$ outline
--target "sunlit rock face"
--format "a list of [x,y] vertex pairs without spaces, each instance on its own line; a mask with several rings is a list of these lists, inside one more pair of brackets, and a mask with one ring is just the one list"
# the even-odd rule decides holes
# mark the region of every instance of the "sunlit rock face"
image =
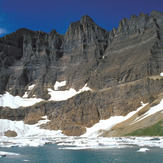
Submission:
[[[83,135],[86,131],[86,127],[90,127],[101,120],[106,119],[112,116],[125,116],[130,112],[135,110],[140,106],[140,102],[150,103],[160,97],[163,90],[163,34],[163,14],[159,12],[154,11],[149,15],[141,13],[139,16],[133,16],[129,19],[123,19],[119,24],[118,28],[108,31],[100,27],[87,15],[83,16],[80,21],[71,23],[66,33],[62,35],[53,30],[49,33],[45,33],[40,31],[33,31],[26,29],[20,29],[13,33],[0,38],[0,103],[2,103],[2,99],[7,92],[14,97],[17,96],[22,100],[26,99],[32,101],[38,101],[25,106],[20,103],[16,109],[12,109],[7,105],[0,105],[0,118],[5,118],[13,120],[25,120],[25,122],[35,122],[34,115],[36,115],[38,121],[41,116],[47,115],[50,120],[46,125],[43,125],[44,128],[57,130],[61,129],[65,135]],[[58,86],[55,85],[58,83],[63,83]]]

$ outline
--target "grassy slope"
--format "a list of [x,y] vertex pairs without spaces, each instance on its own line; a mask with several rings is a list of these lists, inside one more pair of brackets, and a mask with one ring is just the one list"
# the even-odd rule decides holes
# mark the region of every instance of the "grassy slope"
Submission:
[[161,121],[157,123],[156,124],[149,127],[143,129],[139,129],[128,134],[125,136],[163,136],[163,121]]

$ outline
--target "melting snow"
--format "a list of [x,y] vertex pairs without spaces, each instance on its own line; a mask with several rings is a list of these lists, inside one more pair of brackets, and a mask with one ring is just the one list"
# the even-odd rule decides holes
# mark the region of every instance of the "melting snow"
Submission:
[[25,162],[29,162],[29,160],[22,160]]
[[32,90],[35,86],[35,84],[34,84],[30,86],[29,85],[28,90]]
[[18,153],[14,153],[8,152],[0,151],[0,155],[20,155]]
[[59,82],[57,80],[54,86],[54,90],[59,90],[59,88],[66,85],[66,81],[63,81]]
[[[46,138],[52,138],[61,137],[65,137],[65,135],[63,135],[61,130],[56,131],[52,130],[50,130],[40,129],[39,126],[48,122],[49,121],[46,116],[44,116],[45,120],[40,120],[37,124],[33,125],[24,124],[24,122],[22,121],[13,121],[4,119],[0,119],[0,146],[5,147],[20,146],[34,146],[32,147],[42,146],[47,142]],[[18,135],[17,137],[13,138],[11,138],[4,136],[4,132],[9,131],[7,130],[15,131]],[[8,142],[7,144],[2,142]]]
[[22,106],[23,107],[31,106],[37,103],[42,101],[42,99],[38,98],[26,98],[18,96],[13,96],[9,93],[7,91],[4,95],[0,95],[0,106],[4,107],[8,107],[13,108],[13,109],[18,108]]
[[[47,117],[42,117],[46,119],[44,120],[39,121],[36,125],[27,125],[22,122],[18,122],[7,120],[1,120],[0,123],[1,124],[0,129],[0,147],[10,147],[17,146],[15,147],[31,146],[33,147],[42,146],[46,143],[56,143],[59,147],[59,149],[79,150],[88,149],[101,149],[120,148],[129,148],[137,146],[142,147],[136,152],[145,152],[149,150],[147,147],[158,147],[163,148],[163,138],[161,137],[108,137],[110,138],[102,137],[97,137],[93,138],[89,137],[67,137],[62,134],[61,131],[52,131],[41,129],[40,130],[39,125],[47,122],[48,121]],[[18,136],[14,138],[10,138],[3,136],[3,133],[9,129],[10,126],[10,129],[18,132]]]
[[[49,121],[45,115],[44,117],[41,117],[45,119],[44,120],[40,120],[37,124],[33,125],[24,124],[24,122],[22,121],[13,121],[5,119],[0,119],[0,135],[3,136],[4,132],[8,131],[6,130],[11,130],[16,132],[19,135],[16,137],[26,137],[27,135],[27,137],[31,136],[29,137],[36,135],[46,135],[44,136],[49,135],[51,136],[54,135],[61,133],[62,132],[60,131],[53,131],[42,129],[39,128],[40,125],[43,124],[47,123]],[[60,136],[64,136],[61,134],[60,134]]]
[[110,117],[110,118],[105,120],[101,120],[93,126],[89,128],[86,128],[86,130],[87,130],[85,134],[80,137],[96,137],[100,135],[102,133],[99,131],[109,130],[114,126],[119,123],[121,123],[121,122],[126,120],[133,116],[134,114],[140,110],[145,106],[148,104],[143,104],[143,102],[141,107],[140,107],[135,111],[130,112],[130,113],[125,116],[116,116]]
[[163,76],[163,72],[159,74],[161,75],[159,76]]
[[139,117],[133,122],[136,123],[148,117],[149,116],[154,114],[160,111],[163,111],[163,98],[159,104],[155,106],[150,108],[147,112],[140,117]]
[[65,139],[59,139],[58,141],[56,140],[57,145],[62,146],[58,149],[69,149],[74,150],[93,149],[101,149],[120,148],[129,148],[137,146],[142,147],[136,152],[145,152],[149,150],[149,149],[145,147],[159,147],[161,148],[163,144],[163,138],[161,137],[157,137],[157,139],[156,139],[152,137],[114,137],[104,138],[100,137],[96,138],[80,138],[80,139],[77,137],[68,137]]
[[87,91],[91,90],[89,87],[88,88],[86,83],[85,86],[81,89],[78,91],[74,90],[76,89],[70,88],[69,90],[61,91],[56,91],[49,88],[48,90],[50,95],[51,95],[51,99],[50,97],[49,101],[63,101],[68,99],[76,95],[85,91]]
[[[109,130],[115,125],[130,118],[131,117],[145,106],[148,104],[143,104],[135,111],[131,112],[125,116],[117,116],[111,117],[106,120],[101,120],[96,124],[90,128],[88,128],[86,133],[80,137],[66,137],[60,130],[56,131],[52,131],[38,128],[40,125],[48,122],[49,121],[46,116],[42,117],[45,120],[40,120],[37,124],[33,125],[28,125],[21,121],[13,121],[4,119],[0,119],[0,147],[5,147],[20,146],[18,147],[27,146],[31,146],[35,147],[44,145],[46,143],[57,143],[57,145],[62,146],[60,149],[71,149],[75,150],[86,149],[99,148],[97,149],[106,148],[122,148],[131,147],[136,145],[145,148],[140,148],[137,152],[145,152],[150,149],[144,147],[158,147],[163,148],[163,138],[161,137],[156,139],[150,137],[146,137],[114,138],[105,138],[97,137],[101,134],[99,130]],[[0,106],[7,106],[13,108],[17,108],[20,106],[29,106],[41,101],[43,99],[30,98],[28,99],[17,96],[15,97],[6,92],[4,95],[0,95]],[[82,92],[91,90],[86,84],[83,88],[78,91],[71,89],[64,91],[58,91],[60,87],[65,85],[67,83],[64,81],[62,82],[56,82],[54,86],[54,90],[48,88],[49,94],[52,96],[50,100],[59,101],[66,100]],[[162,111],[163,113],[163,99],[157,106],[152,107],[144,114],[142,118],[137,120],[141,120],[157,112]],[[3,135],[7,131],[10,130],[17,132],[18,136],[14,138],[9,138]],[[34,87],[34,85],[29,86],[28,90],[32,90]]]
[[[0,95],[0,106],[5,107],[9,107],[13,109],[19,108],[20,107],[24,107],[31,106],[44,100],[40,98],[34,98],[36,97],[30,98],[28,98],[28,92],[29,91],[33,89],[35,86],[36,85],[32,85],[28,87],[28,90],[23,96],[24,97],[17,96],[13,96],[8,92],[4,93],[6,94]],[[54,86],[55,91],[49,88],[48,90],[51,97],[49,100],[50,101],[61,101],[66,100],[82,92],[91,90],[88,86],[87,88],[87,84],[81,89],[78,91],[74,90],[76,89],[71,88],[68,90],[63,91],[59,91],[59,89],[60,87],[65,85],[66,83],[66,81],[61,81],[63,82],[56,82]]]
[[25,94],[21,97],[24,98],[28,98],[28,93],[26,91]]
[[35,84],[32,85],[28,87],[28,91],[24,93],[26,94],[23,95],[23,98],[28,98],[28,92],[32,90],[35,86]]

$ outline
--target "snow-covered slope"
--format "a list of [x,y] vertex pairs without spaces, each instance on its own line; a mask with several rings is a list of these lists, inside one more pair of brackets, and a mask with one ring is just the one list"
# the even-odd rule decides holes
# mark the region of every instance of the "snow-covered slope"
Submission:
[[14,96],[7,92],[5,94],[1,95],[0,96],[0,106],[13,108],[14,109],[18,108],[22,106],[23,107],[31,106],[37,103],[42,101],[44,99],[36,98],[26,98],[26,96],[22,97],[18,96]]
[[134,120],[133,124],[138,122],[156,113],[162,111],[163,114],[163,98],[158,105],[152,107],[145,113],[139,117],[138,117]]
[[131,112],[125,116],[116,116],[110,117],[110,118],[105,120],[101,120],[93,126],[91,128],[87,128],[87,132],[83,135],[80,137],[97,137],[103,133],[101,132],[107,131],[105,130],[110,130],[111,128],[117,124],[122,122],[128,119],[138,112],[139,111],[145,106],[148,104],[143,104],[143,102],[141,107],[140,107],[135,111]]
[[56,85],[55,83],[54,90],[53,90],[49,88],[48,90],[50,95],[51,95],[51,99],[50,97],[49,101],[63,101],[68,99],[72,97],[85,91],[87,91],[91,90],[89,87],[88,88],[86,83],[83,88],[78,91],[74,90],[76,89],[70,88],[69,90],[61,91],[58,90],[61,85],[62,87],[65,83],[66,82],[62,82],[59,84],[57,83]]
[[[105,131],[111,130],[115,126],[130,119],[134,120],[127,125],[132,125],[133,121],[136,124],[151,116],[155,113],[162,114],[163,112],[163,98],[159,104],[148,109],[144,114],[139,117],[137,116],[139,112],[143,110],[149,104],[144,104],[135,111],[131,112],[125,116],[115,116],[110,118],[106,120],[101,120],[96,124],[90,128],[87,128],[87,132],[83,135],[79,137],[66,137],[60,130],[56,131],[52,131],[38,128],[40,125],[49,122],[46,116],[42,117],[43,120],[40,120],[37,124],[33,125],[28,125],[21,121],[14,121],[3,119],[0,120],[0,146],[3,147],[20,146],[18,147],[25,146],[39,146],[44,144],[50,142],[58,143],[59,146],[67,146],[60,149],[70,149],[77,150],[81,149],[104,148],[119,148],[132,147],[133,145],[137,145],[143,147],[149,146],[150,147],[154,146],[163,147],[163,142],[162,138],[156,138],[160,140],[156,140],[153,138],[147,138],[149,137],[143,138],[108,138],[98,137]],[[4,136],[6,131],[10,130],[17,132],[17,137],[11,138]]]
[[[153,115],[160,117],[162,115],[163,118],[163,99],[162,99],[159,104],[156,105],[144,111],[145,107],[149,104],[143,104],[143,102],[141,107],[140,107],[135,111],[131,112],[125,116],[113,116],[108,119],[104,120],[100,120],[100,121],[90,128],[87,128],[87,132],[83,135],[80,137],[92,137],[94,138],[99,136],[103,134],[104,133],[111,131],[113,128],[114,134],[118,131],[116,130],[122,130],[122,128],[124,128],[126,133],[124,134],[127,134],[127,131],[130,132],[126,129],[133,128],[133,130],[135,126],[138,127],[134,129],[136,129],[140,126],[140,128],[146,127],[142,125],[143,121],[153,121],[150,119],[154,118],[157,119],[157,117],[153,117]],[[139,112],[143,112],[143,114],[139,116]],[[149,125],[150,127],[150,123],[146,125],[148,126]],[[114,126],[119,126],[117,127]],[[140,125],[139,124],[140,122]]]
[[[32,85],[28,87],[28,91],[23,95],[23,97],[18,96],[14,96],[7,92],[5,94],[1,95],[0,96],[0,106],[5,107],[9,107],[15,109],[20,107],[24,107],[31,106],[44,100],[40,98],[28,98],[29,91],[31,91],[35,86],[36,85]],[[61,91],[58,89],[66,84],[66,81],[61,81],[63,82],[56,82],[54,86],[54,90],[53,90],[49,88],[48,91],[51,96],[51,98],[47,101],[63,101],[68,99],[72,97],[85,91],[87,91],[91,90],[88,86],[87,88],[87,84],[81,89],[78,91],[74,90],[76,89],[71,88],[68,90],[63,90]]]
[[[47,142],[46,138],[52,138],[61,137],[65,137],[60,130],[56,131],[42,129],[41,130],[39,126],[48,122],[49,121],[46,116],[42,117],[43,120],[40,120],[37,124],[33,125],[28,125],[23,123],[25,122],[21,121],[13,121],[4,119],[0,119],[0,146],[10,147],[15,145],[16,144],[19,146],[38,146],[43,145]],[[13,131],[17,133],[17,137],[13,138],[14,137],[6,137],[5,134],[8,130]],[[4,142],[10,142],[6,144]]]
[[16,136],[21,138],[24,137],[42,136],[55,136],[55,135],[59,136],[63,136],[62,131],[55,131],[42,129],[41,130],[39,126],[42,124],[44,124],[48,122],[49,121],[46,116],[42,117],[43,120],[40,120],[37,124],[33,125],[24,124],[24,122],[22,121],[13,121],[5,119],[0,119],[0,136],[4,136],[4,133],[9,130],[14,131],[16,132],[18,136]]

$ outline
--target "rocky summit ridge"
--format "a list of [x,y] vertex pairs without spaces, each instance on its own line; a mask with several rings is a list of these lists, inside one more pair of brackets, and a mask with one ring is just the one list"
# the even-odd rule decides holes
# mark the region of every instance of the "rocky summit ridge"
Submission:
[[[108,31],[100,27],[87,15],[83,16],[79,21],[71,23],[66,33],[62,35],[53,30],[49,33],[38,31],[34,31],[26,29],[19,29],[15,32],[0,38],[0,92],[1,96],[7,92],[14,96],[24,96],[25,92],[28,92],[28,99],[33,97],[44,99],[43,101],[34,105],[25,107],[20,107],[16,109],[0,106],[0,119],[23,120],[27,123],[32,124],[37,122],[43,116],[47,115],[51,121],[41,127],[53,130],[61,129],[65,135],[80,135],[86,133],[86,127],[90,127],[102,119],[106,119],[112,116],[125,115],[132,111],[136,110],[140,105],[140,101],[151,103],[162,97],[163,87],[163,79],[160,75],[163,71],[163,13],[155,11],[151,11],[150,15],[142,13],[138,16],[133,16],[129,19],[124,18],[119,24],[118,28]],[[54,90],[54,86],[56,82],[61,82],[66,81],[65,85],[59,88],[62,91],[70,90],[72,88],[77,91],[83,88],[86,84],[91,89],[88,91],[84,91],[66,100],[60,101],[50,101],[51,96],[48,91],[49,89]],[[30,85],[34,85],[33,89],[28,89]]]

